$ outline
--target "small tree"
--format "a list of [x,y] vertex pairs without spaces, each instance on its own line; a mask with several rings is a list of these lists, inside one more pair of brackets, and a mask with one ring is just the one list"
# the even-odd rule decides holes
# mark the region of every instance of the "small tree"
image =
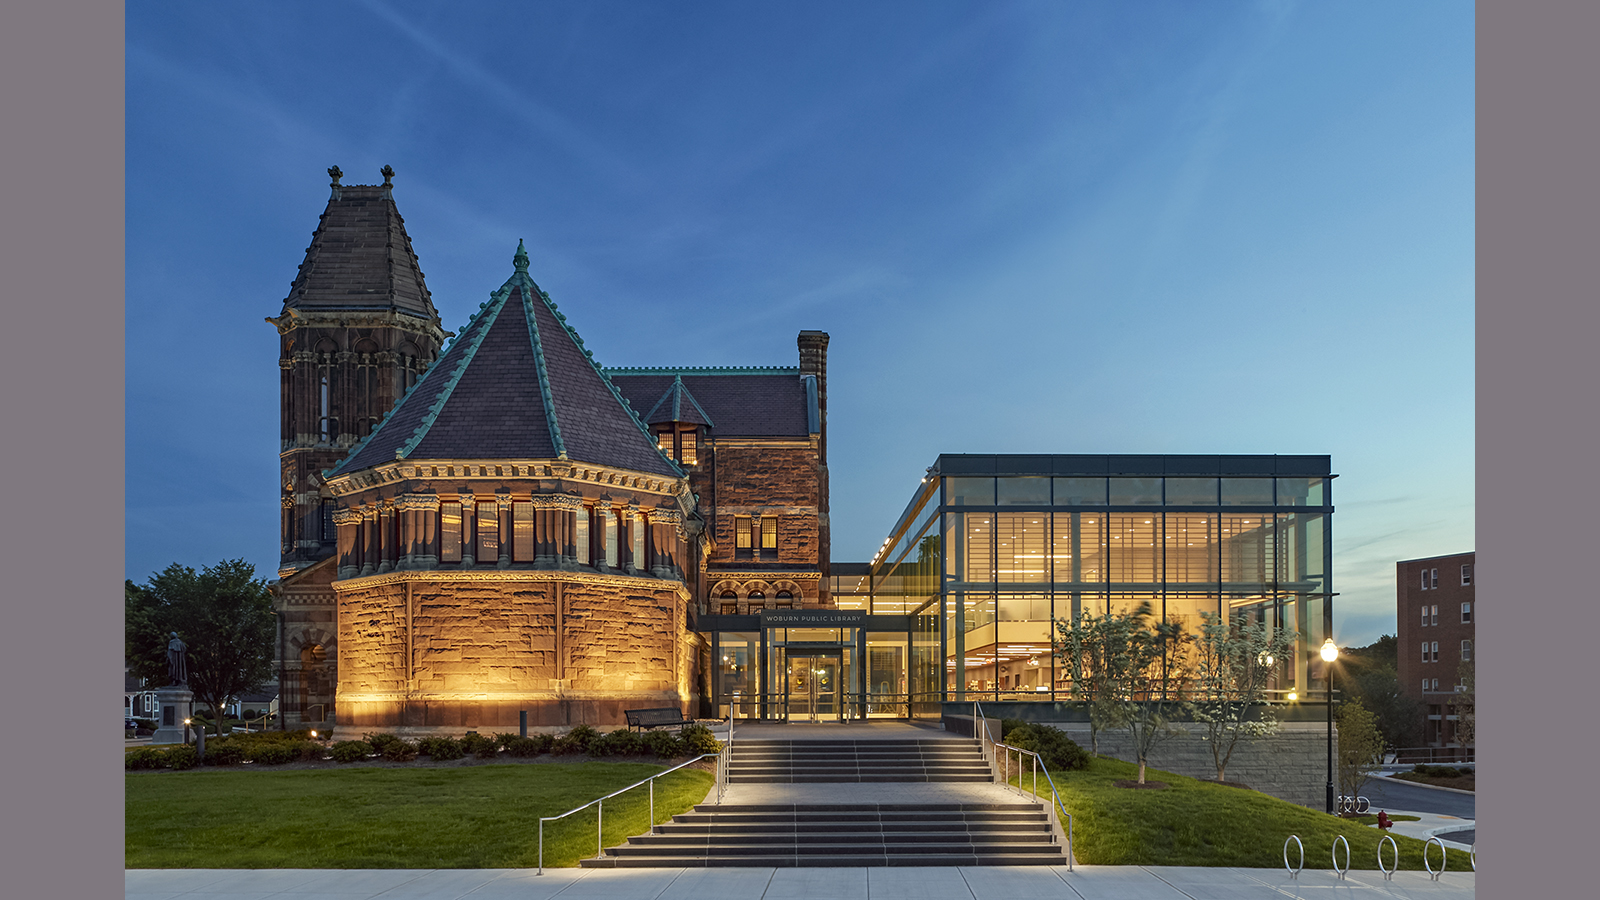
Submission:
[[1192,716],[1206,727],[1202,737],[1210,747],[1219,782],[1225,780],[1225,769],[1239,741],[1255,740],[1277,732],[1277,715],[1263,702],[1269,682],[1280,661],[1287,659],[1297,635],[1293,632],[1271,631],[1265,622],[1250,622],[1240,617],[1229,618],[1213,613],[1203,613],[1201,632],[1195,644],[1195,667],[1196,693]]
[[1171,723],[1192,712],[1186,693],[1188,678],[1188,651],[1192,638],[1185,634],[1180,623],[1152,620],[1151,606],[1146,601],[1134,610],[1120,614],[1127,623],[1128,641],[1118,664],[1122,671],[1120,682],[1125,691],[1115,700],[1122,710],[1120,718],[1129,732],[1139,769],[1138,783],[1145,784],[1148,756],[1155,745],[1168,738],[1187,734]]
[[1455,734],[1457,742],[1463,747],[1475,744],[1475,664],[1473,660],[1461,661],[1458,667],[1458,680],[1461,687],[1454,699],[1457,721]]
[[1372,773],[1381,764],[1384,742],[1372,713],[1365,708],[1359,700],[1350,700],[1340,705],[1336,721],[1338,725],[1338,745],[1336,759],[1337,784],[1342,795],[1352,797],[1357,795]]
[[1071,674],[1073,698],[1087,706],[1090,720],[1091,752],[1098,756],[1098,732],[1123,725],[1125,709],[1119,702],[1128,663],[1126,651],[1131,639],[1132,621],[1125,615],[1112,614],[1099,616],[1080,611],[1070,619],[1057,620],[1054,654],[1067,665]]
[[175,631],[188,647],[188,685],[199,700],[211,707],[219,721],[229,699],[252,691],[270,679],[276,621],[265,580],[254,579],[254,567],[242,560],[228,560],[199,571],[173,563],[143,586],[128,581],[125,587],[125,655],[133,673],[161,685],[167,684],[167,633]]

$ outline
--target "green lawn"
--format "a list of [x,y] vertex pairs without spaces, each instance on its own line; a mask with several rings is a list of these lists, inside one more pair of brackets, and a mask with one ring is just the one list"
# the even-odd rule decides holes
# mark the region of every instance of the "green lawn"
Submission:
[[[1383,833],[1350,820],[1343,820],[1256,792],[1214,784],[1151,769],[1146,780],[1167,782],[1165,791],[1116,788],[1114,780],[1137,780],[1137,765],[1099,757],[1084,771],[1053,773],[1067,809],[1074,817],[1075,859],[1084,864],[1273,867],[1283,867],[1283,844],[1290,834],[1298,835],[1305,848],[1305,868],[1330,869],[1334,836],[1343,834],[1350,847],[1350,868],[1377,869],[1377,848]],[[1422,841],[1395,834],[1402,869],[1422,869]],[[1450,871],[1472,871],[1467,853],[1452,849],[1448,855]],[[1437,869],[1440,851],[1434,847],[1430,858]],[[1290,861],[1297,861],[1298,851],[1290,844]],[[1391,850],[1385,848],[1385,865],[1392,864]],[[1031,788],[1031,779],[1024,774],[1021,787]]]
[[[528,867],[538,865],[538,818],[570,809],[665,769],[657,764],[588,762],[579,764],[489,765],[445,769],[369,768],[279,771],[242,769],[126,773],[125,867],[130,868],[473,868]],[[591,809],[545,826],[544,865],[570,866],[595,853],[595,812]],[[656,781],[655,818],[661,822],[703,800],[714,779],[710,772],[686,768]],[[641,788],[605,803],[605,842],[609,847],[647,829],[648,790]]]

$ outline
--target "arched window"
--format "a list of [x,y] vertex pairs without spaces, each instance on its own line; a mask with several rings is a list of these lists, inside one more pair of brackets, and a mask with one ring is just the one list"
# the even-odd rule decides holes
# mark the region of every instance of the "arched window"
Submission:
[[318,643],[313,643],[306,646],[301,650],[300,657],[303,665],[316,665],[325,662],[326,658],[326,652],[324,647]]
[[752,590],[749,593],[747,598],[752,606],[753,606],[759,602],[764,604],[765,598],[764,592],[757,590]]
[[737,595],[731,591],[726,591],[721,594],[720,600],[721,614],[734,614],[737,610]]
[[793,596],[791,592],[787,590],[781,590],[776,593],[775,599],[778,606],[793,606]]
[[320,375],[319,386],[319,425],[320,441],[327,442],[331,440],[330,395],[330,383],[328,371],[325,367]]

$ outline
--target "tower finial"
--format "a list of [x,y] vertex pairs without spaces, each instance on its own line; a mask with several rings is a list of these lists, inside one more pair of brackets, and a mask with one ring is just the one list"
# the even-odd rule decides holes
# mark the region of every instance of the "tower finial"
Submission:
[[516,271],[523,274],[527,274],[529,263],[529,258],[522,240],[519,237],[519,244],[513,260]]
[[331,187],[340,187],[340,180],[343,174],[341,169],[336,165],[327,169],[327,174],[331,177]]
[[392,179],[395,173],[392,167],[386,164],[382,168],[379,173],[384,177],[383,187],[392,187]]

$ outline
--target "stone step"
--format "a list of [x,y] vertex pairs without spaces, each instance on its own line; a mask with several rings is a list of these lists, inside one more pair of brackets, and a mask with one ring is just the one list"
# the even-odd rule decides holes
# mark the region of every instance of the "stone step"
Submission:
[[766,783],[787,784],[814,783],[992,783],[994,779],[989,773],[982,774],[954,775],[817,775],[800,774],[785,776],[747,776],[729,775],[728,783]]
[[910,812],[879,816],[869,814],[793,815],[755,813],[751,814],[710,815],[690,813],[680,814],[660,827],[675,825],[728,828],[751,828],[759,826],[765,830],[836,827],[875,828],[925,827],[930,828],[965,828],[1048,823],[1047,816],[1036,807],[1033,811],[1009,813],[1005,812],[960,814],[934,814],[920,815]]
[[742,857],[713,855],[698,857],[608,856],[583,860],[580,865],[587,868],[648,867],[686,868],[691,867],[731,867],[786,868],[792,867],[981,866],[1066,865],[1066,858],[1061,852],[1048,853],[996,853],[901,855],[868,855],[812,856],[780,855]]
[[850,841],[861,845],[960,842],[991,844],[1000,843],[1050,843],[1052,834],[1047,824],[1040,824],[1029,827],[986,830],[953,831],[948,829],[908,830],[903,829],[862,831],[848,829],[789,831],[750,830],[733,833],[703,829],[662,829],[654,834],[639,835],[630,839],[629,845],[693,848],[704,848],[714,843],[718,846],[757,846],[778,843],[800,846],[809,845],[838,844],[843,835],[849,835]]

